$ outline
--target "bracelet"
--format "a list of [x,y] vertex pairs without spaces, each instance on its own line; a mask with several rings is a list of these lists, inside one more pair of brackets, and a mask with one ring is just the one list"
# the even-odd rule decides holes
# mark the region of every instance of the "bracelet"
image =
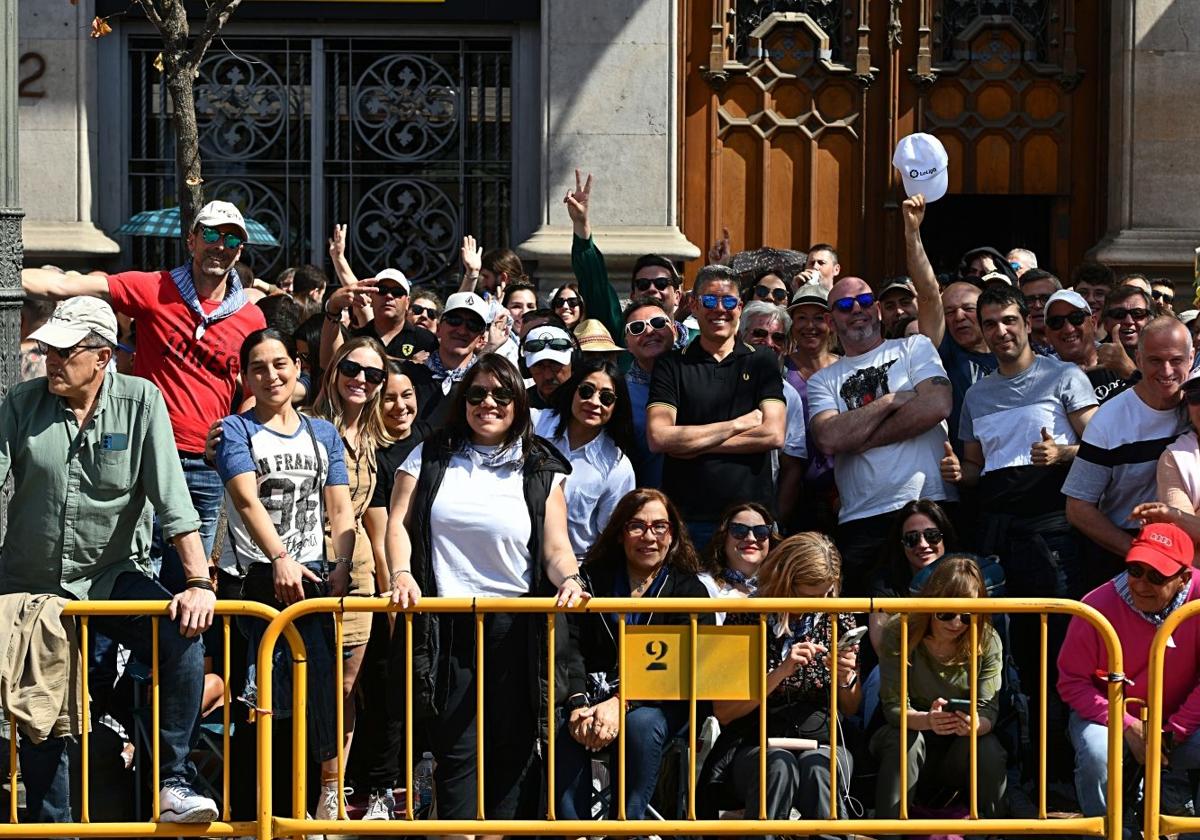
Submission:
[[350,558],[343,556],[339,556],[335,558],[334,565],[343,564],[343,563],[352,568],[353,562]]
[[849,682],[843,685],[839,685],[839,688],[847,690],[853,688],[857,684],[858,680],[858,676],[857,672],[854,672]]
[[578,583],[583,592],[588,592],[588,588],[582,576],[578,572],[565,577],[564,582],[572,580]]
[[286,547],[279,552],[275,555],[270,558],[271,562],[284,559],[288,557],[288,552]]
[[397,577],[402,574],[408,574],[415,579],[415,574],[414,576],[410,569],[401,569],[395,571],[391,573],[390,578],[392,581]]
[[215,588],[210,580],[206,578],[189,578],[186,583],[186,588],[191,589],[200,589],[215,593]]

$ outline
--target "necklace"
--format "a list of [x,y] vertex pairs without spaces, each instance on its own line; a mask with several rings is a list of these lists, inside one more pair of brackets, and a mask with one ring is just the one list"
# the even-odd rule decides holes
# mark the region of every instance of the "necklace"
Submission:
[[631,581],[631,594],[635,597],[645,593],[644,592],[654,580],[664,564],[660,563],[647,575],[635,584]]

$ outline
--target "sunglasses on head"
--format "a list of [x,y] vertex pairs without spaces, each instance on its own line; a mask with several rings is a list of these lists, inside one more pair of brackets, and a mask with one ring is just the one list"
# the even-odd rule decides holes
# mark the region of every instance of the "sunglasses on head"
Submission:
[[612,389],[598,389],[594,384],[587,382],[582,382],[577,389],[577,393],[582,400],[589,400],[598,393],[598,399],[602,406],[607,407],[614,405],[617,400],[617,395]]
[[1045,316],[1045,325],[1052,330],[1058,330],[1062,328],[1064,324],[1068,322],[1075,327],[1080,327],[1090,316],[1085,312],[1081,310],[1076,310],[1066,315]]
[[575,309],[579,308],[581,302],[579,297],[571,297],[569,298],[559,298],[554,301],[552,305],[553,309],[567,308],[571,309]]
[[569,351],[573,349],[574,345],[570,339],[566,338],[556,338],[545,337],[539,338],[527,339],[523,344],[523,351],[530,353],[538,352],[547,348],[558,351]]
[[1158,291],[1152,291],[1151,295],[1154,300],[1166,303],[1173,303],[1174,299],[1174,295],[1169,293]]
[[225,247],[231,250],[235,250],[244,244],[245,240],[241,235],[233,233],[223,233],[216,229],[204,225],[201,229],[201,237],[204,242],[211,245],[223,240]]
[[361,372],[366,382],[377,385],[382,383],[386,377],[386,371],[382,368],[365,366],[348,359],[344,359],[337,364],[337,371],[348,378],[356,378]]
[[665,291],[667,288],[672,287],[676,284],[674,279],[670,277],[657,277],[653,278],[637,278],[632,282],[636,290],[642,292],[647,292],[652,286],[659,291]]
[[479,406],[490,395],[497,406],[504,407],[510,405],[516,397],[511,389],[501,386],[489,389],[481,385],[472,385],[465,391],[465,399],[470,405]]
[[452,313],[443,316],[441,321],[452,328],[456,328],[466,325],[469,330],[475,333],[479,333],[483,332],[485,326],[482,320],[476,317],[470,317],[456,313]]
[[434,307],[429,307],[414,303],[411,303],[409,307],[410,312],[417,316],[425,315],[432,319],[436,320],[438,316],[438,310]]
[[635,336],[642,335],[647,329],[656,330],[665,328],[670,325],[670,320],[664,315],[660,315],[646,319],[630,321],[625,328],[628,335]]
[[719,303],[724,310],[731,311],[736,309],[740,305],[740,301],[735,295],[724,295],[706,294],[700,296],[700,302],[705,309],[712,310],[717,308]]
[[776,344],[781,345],[785,343],[787,338],[786,334],[782,332],[772,332],[762,328],[755,328],[750,330],[750,334],[753,339],[761,341],[766,340],[769,336]]
[[1108,309],[1105,313],[1106,317],[1115,321],[1123,321],[1127,316],[1136,321],[1145,320],[1149,315],[1149,310],[1145,308],[1127,308],[1116,307]]
[[1166,576],[1154,569],[1139,563],[1129,563],[1126,569],[1128,575],[1133,578],[1138,579],[1144,577],[1152,584],[1158,586],[1162,585],[1178,577],[1185,569],[1181,569],[1180,572],[1170,576]]
[[730,522],[727,528],[728,534],[736,540],[742,540],[752,533],[755,541],[760,542],[766,541],[770,538],[772,529],[767,525],[750,525],[742,523]]
[[876,301],[874,294],[870,293],[865,293],[854,296],[842,298],[832,302],[832,306],[842,313],[847,313],[852,312],[856,302],[861,309],[867,309],[874,305]]
[[766,300],[771,299],[780,302],[786,301],[788,297],[788,291],[784,288],[772,288],[759,284],[754,287],[753,292],[754,296],[761,300]]
[[939,613],[934,613],[934,617],[938,620],[944,622],[949,622],[957,618],[964,624],[969,624],[971,620],[971,613],[966,613],[937,612]]
[[909,531],[902,534],[901,539],[902,544],[907,548],[916,548],[920,543],[923,538],[927,544],[931,546],[939,544],[943,541],[944,536],[942,531],[937,528],[929,528],[925,529]]
[[377,285],[375,292],[382,297],[399,298],[407,297],[408,293],[404,287],[398,284]]

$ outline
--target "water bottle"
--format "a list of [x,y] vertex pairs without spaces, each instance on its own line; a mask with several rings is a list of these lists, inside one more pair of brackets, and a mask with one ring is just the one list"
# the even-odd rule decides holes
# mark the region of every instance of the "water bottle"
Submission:
[[420,761],[414,770],[414,786],[416,790],[416,812],[427,815],[432,804],[433,796],[433,755],[429,752],[424,752]]

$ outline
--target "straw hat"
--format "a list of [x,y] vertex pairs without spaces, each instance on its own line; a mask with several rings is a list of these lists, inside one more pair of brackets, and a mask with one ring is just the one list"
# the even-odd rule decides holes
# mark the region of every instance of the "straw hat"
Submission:
[[615,344],[610,333],[598,319],[585,319],[578,324],[574,331],[577,341],[582,352],[613,352],[622,350],[619,346]]

